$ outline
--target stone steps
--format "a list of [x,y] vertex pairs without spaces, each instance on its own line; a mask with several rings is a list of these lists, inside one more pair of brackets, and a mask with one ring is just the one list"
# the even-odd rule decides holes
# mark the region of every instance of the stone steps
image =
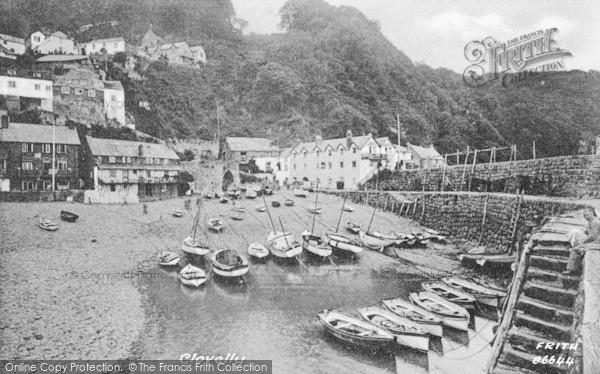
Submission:
[[564,307],[565,308],[572,308],[575,300],[578,294],[577,290],[567,289],[556,287],[542,283],[539,283],[528,280],[523,287],[523,294],[528,297],[551,304]]
[[527,296],[521,296],[517,305],[517,309],[527,313],[528,314],[552,323],[557,323],[565,325],[570,325],[573,321],[574,314],[572,310],[564,308],[561,306],[553,303],[549,303],[534,299]]
[[554,246],[546,245],[538,245],[533,249],[533,254],[537,255],[548,256],[552,256],[569,257],[570,250],[570,246],[560,245],[552,245]]
[[566,270],[568,260],[564,257],[558,256],[546,256],[532,255],[530,258],[530,267],[537,268],[544,270],[548,270],[557,272],[561,272]]
[[501,358],[501,362],[508,365],[518,366],[537,373],[546,374],[564,374],[568,372],[569,366],[565,365],[549,364],[542,364],[540,363],[534,364],[534,361],[539,355],[518,351],[507,346],[506,346],[503,351]]
[[548,337],[547,340],[555,340],[563,342],[570,342],[571,337],[570,330],[570,326],[549,322],[529,315],[522,311],[517,311],[515,316],[514,325],[518,327],[525,327],[534,331],[540,334]]
[[577,289],[579,285],[580,280],[580,276],[569,275],[565,275],[560,272],[556,271],[549,270],[545,270],[538,268],[530,267],[528,271],[528,279],[533,280],[540,283],[544,283],[558,287],[563,287],[567,289]]

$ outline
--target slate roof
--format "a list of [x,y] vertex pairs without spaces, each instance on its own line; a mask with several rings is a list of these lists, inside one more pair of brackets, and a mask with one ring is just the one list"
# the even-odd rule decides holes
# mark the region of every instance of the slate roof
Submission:
[[16,37],[4,34],[0,34],[0,39],[4,40],[9,41],[20,44],[25,44],[25,40],[21,38]]
[[107,89],[118,90],[123,91],[123,87],[120,81],[104,81],[104,87]]
[[125,40],[121,37],[116,37],[114,38],[99,39],[88,41],[90,42],[82,43],[85,44],[101,43],[118,42],[123,41]]
[[272,151],[279,151],[279,148],[271,144],[272,142],[270,139],[262,138],[232,137],[227,137],[226,142],[232,151]]
[[[345,136],[344,138],[340,138],[324,140],[320,141],[318,147],[319,149],[324,150],[329,146],[336,150],[340,145],[346,149],[348,149],[347,144],[347,139]],[[369,140],[373,139],[372,135],[366,135],[362,136],[352,136],[352,142],[361,150]],[[299,153],[303,148],[309,151],[313,151],[317,147],[317,143],[313,141],[313,142],[300,143],[300,144],[292,149]]]
[[50,35],[52,36],[59,37],[57,38],[67,39],[67,35],[62,32],[58,31]]
[[[138,157],[147,157],[180,160],[175,152],[163,144],[146,143],[135,141],[93,138],[88,136],[86,138],[92,153],[95,156],[115,156]],[[143,155],[139,156],[139,146],[143,145]]]
[[433,159],[438,158],[442,158],[442,156],[432,147],[422,147],[411,144],[407,144],[408,148],[412,149],[415,154],[421,158],[426,159],[428,158]]
[[88,59],[89,59],[89,56],[73,55],[46,55],[37,59],[36,62],[59,62],[80,61]]
[[55,140],[56,144],[80,145],[80,141],[76,130],[65,126],[58,126],[18,123],[10,123],[8,129],[0,129],[0,142],[40,143],[53,143],[53,137],[54,127],[56,127]]

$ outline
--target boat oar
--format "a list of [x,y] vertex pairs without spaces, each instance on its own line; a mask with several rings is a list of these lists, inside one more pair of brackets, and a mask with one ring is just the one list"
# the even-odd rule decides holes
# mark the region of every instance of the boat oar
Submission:
[[296,259],[299,263],[300,264],[306,269],[308,270],[308,268],[299,257],[300,256],[295,256]]
[[330,256],[327,257],[333,266],[337,266],[333,260],[332,260]]

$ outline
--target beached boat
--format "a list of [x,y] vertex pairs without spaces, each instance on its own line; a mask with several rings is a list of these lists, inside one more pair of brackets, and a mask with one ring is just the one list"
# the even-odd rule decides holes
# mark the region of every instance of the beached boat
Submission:
[[412,303],[399,298],[395,299],[390,299],[382,300],[383,305],[394,313],[398,315],[409,319],[420,326],[421,329],[430,335],[442,338],[443,332],[442,320],[432,313]]
[[232,210],[232,211],[236,211],[244,213],[246,212],[246,208],[242,205],[238,205],[234,203]]
[[429,337],[418,325],[407,318],[399,316],[387,310],[377,307],[364,307],[357,310],[365,320],[393,334],[396,338],[397,344],[401,345],[421,351],[427,352],[429,349]]
[[296,188],[294,189],[293,190],[293,194],[298,197],[305,197],[307,196],[306,191],[301,189]]
[[395,234],[386,234],[376,231],[375,231],[371,233],[371,236],[375,237],[382,240],[388,241],[392,241],[394,243],[391,245],[400,246],[406,239],[402,237]]
[[446,300],[430,292],[410,293],[410,299],[417,305],[431,312],[440,318],[441,318],[444,325],[463,331],[468,331],[470,316],[468,311],[460,306]]
[[262,188],[262,192],[266,195],[272,195],[273,193],[273,189],[269,186],[263,186]]
[[356,255],[362,251],[362,247],[356,244],[351,240],[345,236],[330,232],[326,234],[325,243],[329,245],[334,249],[338,250],[342,253],[344,253],[352,255]]
[[392,245],[396,242],[394,240],[386,239],[382,239],[361,230],[359,233],[359,236],[363,243],[365,247],[372,249],[376,249],[383,253],[384,248]]
[[58,230],[58,224],[53,221],[49,219],[40,219],[39,226],[41,228],[48,231],[54,231]]
[[210,218],[207,222],[207,228],[215,232],[221,232],[224,226],[223,220],[220,218]]
[[259,212],[265,212],[267,211],[267,207],[264,205],[259,205],[255,207],[255,210]]
[[164,251],[166,252],[161,252],[158,256],[158,261],[159,265],[164,266],[172,266],[176,265],[179,261],[180,257],[177,253],[168,251]]
[[227,195],[232,199],[238,199],[241,193],[240,189],[234,188],[228,188],[227,191]]
[[245,197],[249,199],[255,199],[258,195],[258,193],[256,191],[252,190],[247,190],[245,194]]
[[171,213],[173,216],[179,218],[183,216],[184,212],[180,209],[174,209]]
[[196,255],[203,256],[210,252],[210,250],[208,246],[202,242],[201,242],[199,238],[195,238],[192,236],[187,236],[183,241],[182,246],[182,250],[187,253]]
[[442,278],[442,282],[452,287],[468,293],[474,296],[477,301],[482,304],[494,307],[498,307],[502,298],[506,297],[506,292],[484,286],[467,280],[454,277],[446,277]]
[[287,206],[294,206],[294,201],[291,199],[286,199],[284,203]]
[[273,255],[279,258],[293,258],[301,254],[302,250],[302,246],[299,242],[295,240],[292,234],[288,232],[285,233],[277,231],[278,232],[270,232],[267,239],[268,244],[268,248]]
[[342,211],[349,212],[354,212],[354,208],[351,206],[347,204],[345,204],[342,209],[344,210]]
[[424,237],[440,243],[445,242],[446,238],[446,236],[445,235],[441,235],[438,231],[426,228],[424,231],[425,231],[423,235]]
[[468,293],[464,292],[459,289],[450,286],[444,283],[440,282],[426,282],[421,284],[424,291],[430,292],[439,296],[446,300],[463,307],[467,309],[473,309],[475,304],[476,300],[474,296]]
[[279,207],[282,205],[277,201],[272,201],[271,204],[273,207]]
[[231,217],[234,220],[243,220],[244,216],[244,212],[240,210],[234,210],[236,209],[232,210]]
[[220,203],[223,203],[224,204],[229,202],[229,199],[227,197],[223,196],[219,198]]
[[207,199],[211,199],[215,197],[215,193],[213,192],[205,192],[203,195],[203,197]]
[[308,207],[307,209],[310,213],[315,214],[321,214],[323,211],[321,207]]
[[352,221],[348,221],[346,225],[347,232],[348,231],[352,233],[358,235],[361,229],[360,225],[355,223]]
[[188,286],[198,287],[206,282],[207,278],[205,271],[202,269],[194,266],[188,263],[180,272],[180,282]]
[[385,330],[370,323],[346,315],[338,312],[325,310],[322,312],[318,313],[318,317],[328,333],[341,340],[349,343],[376,348],[382,348],[391,345],[395,339],[393,335]]
[[302,245],[303,249],[314,255],[322,257],[327,257],[332,254],[333,250],[330,246],[323,242],[322,238],[318,236],[313,234],[307,230],[301,233],[303,240]]
[[61,210],[60,215],[61,220],[69,222],[75,222],[79,217],[78,215],[67,211],[62,211]]
[[250,244],[247,250],[249,255],[254,257],[260,259],[267,257],[270,253],[266,247],[259,243],[254,243]]
[[249,270],[248,261],[243,257],[239,255],[235,250],[224,249],[215,252],[211,255],[212,269],[215,274],[225,277],[238,277],[246,274]]

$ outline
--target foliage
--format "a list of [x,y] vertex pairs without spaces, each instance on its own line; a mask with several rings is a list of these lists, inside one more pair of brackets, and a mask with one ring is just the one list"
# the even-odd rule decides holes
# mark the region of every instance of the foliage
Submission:
[[195,159],[195,155],[194,154],[190,149],[187,149],[183,151],[185,152],[180,152],[176,151],[177,155],[178,155],[180,160],[183,161],[192,161]]

